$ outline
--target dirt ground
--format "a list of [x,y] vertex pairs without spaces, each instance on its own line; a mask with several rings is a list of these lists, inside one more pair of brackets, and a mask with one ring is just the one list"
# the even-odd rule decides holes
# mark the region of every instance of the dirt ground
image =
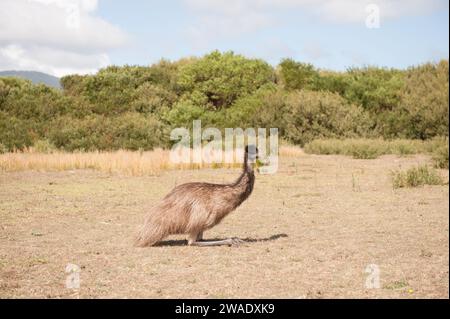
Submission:
[[[449,298],[449,185],[393,190],[390,175],[392,170],[429,162],[426,156],[399,157],[386,156],[373,160],[359,160],[338,156],[301,155],[295,158],[283,158],[276,175],[257,175],[254,192],[246,202],[216,227],[205,233],[205,239],[237,237],[248,241],[240,247],[187,247],[183,236],[170,237],[158,247],[136,248],[132,246],[133,233],[144,217],[147,210],[175,185],[189,181],[225,182],[235,180],[239,170],[217,169],[163,172],[159,176],[135,177],[112,175],[90,171],[0,173],[0,298],[30,297],[57,298],[201,298],[410,298]],[[67,264],[79,265],[80,289],[66,288]],[[366,281],[379,273],[380,288],[366,288]],[[448,170],[439,171],[448,181]],[[371,263],[373,272],[365,273]]]

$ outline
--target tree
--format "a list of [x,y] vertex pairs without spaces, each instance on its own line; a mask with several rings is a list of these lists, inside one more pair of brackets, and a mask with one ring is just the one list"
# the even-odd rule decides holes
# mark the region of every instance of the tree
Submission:
[[298,90],[306,88],[310,88],[314,81],[316,81],[319,75],[319,73],[314,69],[313,65],[305,63],[297,62],[291,59],[285,59],[279,64],[281,80],[284,86],[288,90]]
[[239,97],[252,93],[262,86],[268,83],[273,83],[274,79],[274,72],[270,65],[263,61],[258,59],[248,59],[240,55],[236,55],[232,52],[222,53],[215,51],[181,68],[177,82],[182,92],[187,99],[191,99],[195,103],[207,103],[204,105],[197,105],[206,108],[217,110],[231,106]]

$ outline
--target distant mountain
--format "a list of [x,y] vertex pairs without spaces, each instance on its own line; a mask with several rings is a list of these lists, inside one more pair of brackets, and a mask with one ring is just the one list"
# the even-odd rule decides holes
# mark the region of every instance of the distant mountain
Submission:
[[0,77],[15,77],[24,78],[30,80],[34,83],[39,84],[37,83],[42,83],[52,87],[59,88],[61,88],[60,82],[60,78],[45,73],[34,71],[0,71]]

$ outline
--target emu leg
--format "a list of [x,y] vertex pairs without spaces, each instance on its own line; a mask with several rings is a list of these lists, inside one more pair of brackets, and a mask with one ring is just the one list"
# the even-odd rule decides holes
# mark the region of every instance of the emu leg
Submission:
[[192,245],[194,242],[198,242],[202,240],[203,236],[203,232],[198,232],[200,233],[192,233],[188,234],[187,238],[188,242],[188,245]]
[[199,246],[203,247],[210,246],[221,246],[225,245],[230,246],[238,246],[243,243],[244,243],[244,241],[238,238],[230,238],[228,239],[221,240],[215,241],[189,241],[188,244],[192,246]]

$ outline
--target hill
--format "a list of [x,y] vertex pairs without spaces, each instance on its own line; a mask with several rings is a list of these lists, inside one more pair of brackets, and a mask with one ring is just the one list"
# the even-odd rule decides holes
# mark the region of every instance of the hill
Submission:
[[34,71],[0,71],[0,77],[18,77],[30,80],[34,83],[42,83],[52,87],[59,88],[61,88],[60,82],[60,78],[45,73]]

